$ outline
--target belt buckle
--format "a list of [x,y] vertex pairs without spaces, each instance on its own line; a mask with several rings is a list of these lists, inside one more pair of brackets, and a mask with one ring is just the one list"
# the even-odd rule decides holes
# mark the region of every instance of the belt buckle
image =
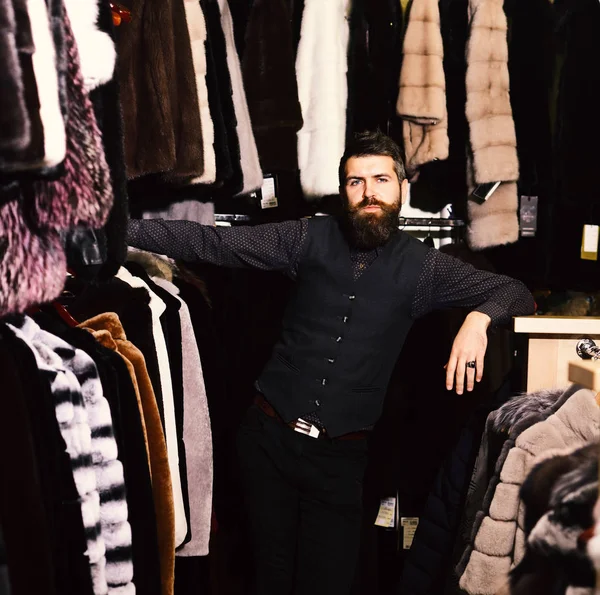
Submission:
[[314,438],[318,438],[321,432],[318,428],[309,422],[299,417],[295,422],[294,431]]

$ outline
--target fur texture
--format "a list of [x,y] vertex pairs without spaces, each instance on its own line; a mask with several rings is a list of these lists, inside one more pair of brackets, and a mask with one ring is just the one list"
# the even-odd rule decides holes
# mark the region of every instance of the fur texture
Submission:
[[99,30],[96,25],[98,18],[98,0],[64,0],[65,8],[69,18],[78,49],[82,74],[86,91],[90,91],[112,79],[116,61],[116,51],[112,40],[109,35]]
[[240,194],[247,194],[261,187],[263,181],[262,172],[252,128],[242,77],[241,66],[235,45],[232,17],[227,0],[218,0],[221,13],[221,24],[225,38],[227,55],[227,63],[231,79],[235,114],[237,122],[237,133],[239,141],[243,184]]
[[50,385],[61,435],[66,445],[66,450],[70,459],[76,488],[80,498],[81,512],[87,540],[87,555],[89,559],[94,595],[105,595],[108,591],[105,568],[106,564],[105,545],[100,529],[100,501],[92,459],[91,432],[79,382],[73,373],[64,367],[62,359],[39,338],[40,327],[29,317],[24,317],[19,328],[12,325],[8,325],[19,339],[25,342],[34,355],[40,372]]
[[294,49],[292,35],[291,17],[285,0],[253,0],[246,33],[246,43],[243,55],[242,67],[247,98],[260,160],[264,172],[293,171],[298,170],[297,143],[297,133],[302,127],[302,117],[298,94],[298,89],[294,67]]
[[531,426],[519,434],[502,467],[500,481],[496,487],[487,515],[482,513],[483,519],[475,528],[474,547],[460,580],[460,587],[472,595],[493,595],[506,580],[506,573],[513,563],[518,563],[524,552],[516,550],[517,544],[523,542],[524,520],[524,510],[518,491],[534,465],[557,451],[584,445],[587,441],[596,439],[600,431],[600,409],[596,403],[594,393],[583,388],[569,398],[558,410],[545,420]]
[[[32,305],[51,301],[61,294],[66,276],[66,257],[58,234],[51,231],[42,232],[33,228],[24,216],[21,208],[18,188],[14,185],[10,192],[14,195],[0,207],[0,315],[23,312]],[[5,188],[2,195],[7,198]]]
[[0,76],[0,85],[2,89],[0,96],[0,150],[23,150],[30,143],[30,122],[27,110],[21,65],[19,60],[18,33],[13,0],[1,0],[0,5],[0,56],[3,66]]
[[124,114],[125,155],[128,175],[132,179],[146,174],[168,172],[171,176],[184,177],[202,175],[203,168],[202,144],[197,142],[201,135],[201,125],[191,47],[182,0],[166,0],[159,2],[141,0],[135,4],[137,17],[123,29],[118,38],[118,74],[121,85],[122,103]]
[[96,365],[90,356],[80,349],[76,349],[58,337],[41,329],[37,333],[38,339],[46,345],[59,356],[64,367],[72,372],[80,383],[84,404],[91,433],[91,455],[100,502],[100,529],[106,552],[106,577],[109,595],[116,595],[133,587],[133,564],[131,550],[132,536],[128,518],[128,512],[122,463],[118,459],[117,445],[114,437],[111,410],[105,397]]
[[144,287],[150,295],[150,307],[152,311],[153,327],[153,332],[157,351],[163,400],[165,424],[165,433],[173,492],[175,515],[175,545],[179,546],[184,540],[187,534],[187,522],[184,508],[182,487],[179,471],[179,458],[173,390],[167,346],[160,319],[166,308],[165,303],[153,292],[149,288],[143,280],[131,274],[126,268],[122,267],[119,271],[117,277],[133,287]]
[[432,161],[448,159],[449,147],[444,70],[443,65],[443,46],[440,25],[440,14],[437,0],[414,0],[410,9],[409,18],[403,45],[403,58],[397,107],[397,112],[403,120],[403,131],[406,165],[409,172],[415,172],[419,166]]
[[68,71],[67,96],[69,115],[67,123],[67,152],[63,175],[55,181],[43,181],[32,184],[36,195],[35,218],[40,227],[57,230],[80,226],[99,228],[106,223],[113,201],[111,179],[92,105],[83,83],[76,42],[68,18],[65,12],[65,39],[68,58]]
[[147,219],[185,220],[192,221],[206,225],[215,225],[214,207],[214,203],[210,202],[200,202],[196,200],[181,200],[172,203],[164,209],[160,210],[147,210],[142,213],[142,218]]
[[[27,0],[27,9],[35,52],[30,56],[22,57],[21,66],[25,102],[30,122],[30,141],[24,146],[14,150],[3,150],[0,154],[0,171],[7,172],[28,171],[54,167],[61,163],[65,157],[66,149],[66,134],[59,96],[59,74],[57,70],[62,64],[58,52],[61,48],[56,48],[51,32],[48,10],[43,0]],[[8,65],[10,56],[7,55]]]
[[296,69],[299,97],[304,125],[298,134],[298,157],[302,190],[308,200],[315,200],[324,196],[338,194],[339,187],[338,172],[339,163],[344,151],[345,141],[347,94],[347,52],[349,37],[348,17],[350,0],[334,0],[324,3],[319,0],[305,0],[301,26],[301,35],[296,58]]
[[207,63],[206,46],[207,34],[205,17],[198,0],[184,0],[187,24],[191,43],[192,54],[201,123],[201,138],[204,161],[204,172],[202,176],[190,180],[190,184],[213,184],[216,180],[216,160],[214,144],[214,128],[211,116],[208,95],[208,91],[206,78],[207,74]]
[[507,23],[502,0],[470,0],[471,27],[467,47],[467,64],[466,85],[467,91],[466,114],[470,132],[470,151],[468,185],[472,189],[478,184],[490,182],[503,182],[485,204],[480,205],[473,201],[468,201],[469,228],[467,237],[470,247],[477,250],[518,241],[519,230],[517,214],[518,204],[516,182],[519,176],[519,168],[516,145],[516,136],[509,94]]
[[80,326],[93,332],[94,336],[107,347],[118,352],[133,368],[142,404],[143,418],[147,432],[154,504],[155,509],[160,563],[161,591],[162,595],[172,595],[174,587],[175,549],[175,521],[172,483],[166,444],[155,393],[148,372],[143,354],[134,344],[128,341],[119,317],[114,312],[108,312],[84,321]]

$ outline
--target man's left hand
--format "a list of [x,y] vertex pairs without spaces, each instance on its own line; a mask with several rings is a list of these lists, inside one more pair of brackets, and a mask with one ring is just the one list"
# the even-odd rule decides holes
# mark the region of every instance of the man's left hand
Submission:
[[[463,394],[466,379],[466,391],[473,391],[475,381],[480,382],[483,376],[484,364],[484,358],[487,346],[487,330],[491,322],[490,316],[479,312],[471,312],[466,318],[454,341],[450,357],[446,367],[446,390],[452,390],[456,380],[456,394]],[[467,362],[475,362],[475,367],[468,367]]]

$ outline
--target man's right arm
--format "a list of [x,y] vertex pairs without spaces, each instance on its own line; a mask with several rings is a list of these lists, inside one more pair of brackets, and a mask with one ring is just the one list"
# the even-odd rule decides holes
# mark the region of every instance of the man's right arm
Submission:
[[267,224],[257,226],[227,227],[212,227],[189,221],[170,221],[158,219],[142,220],[129,220],[127,242],[131,246],[189,262],[199,261],[228,267],[249,268],[283,271],[295,275],[297,262],[306,236],[307,224],[306,220]]

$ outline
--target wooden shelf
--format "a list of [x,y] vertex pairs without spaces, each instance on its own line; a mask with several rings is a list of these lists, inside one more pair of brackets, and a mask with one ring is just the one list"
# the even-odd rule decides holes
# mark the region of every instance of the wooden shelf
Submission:
[[514,318],[514,331],[517,333],[524,333],[536,335],[544,334],[563,335],[600,335],[600,317],[565,317],[543,316],[528,316]]
[[576,360],[569,363],[569,368],[568,377],[570,382],[579,384],[596,392],[600,392],[600,361],[590,360]]

